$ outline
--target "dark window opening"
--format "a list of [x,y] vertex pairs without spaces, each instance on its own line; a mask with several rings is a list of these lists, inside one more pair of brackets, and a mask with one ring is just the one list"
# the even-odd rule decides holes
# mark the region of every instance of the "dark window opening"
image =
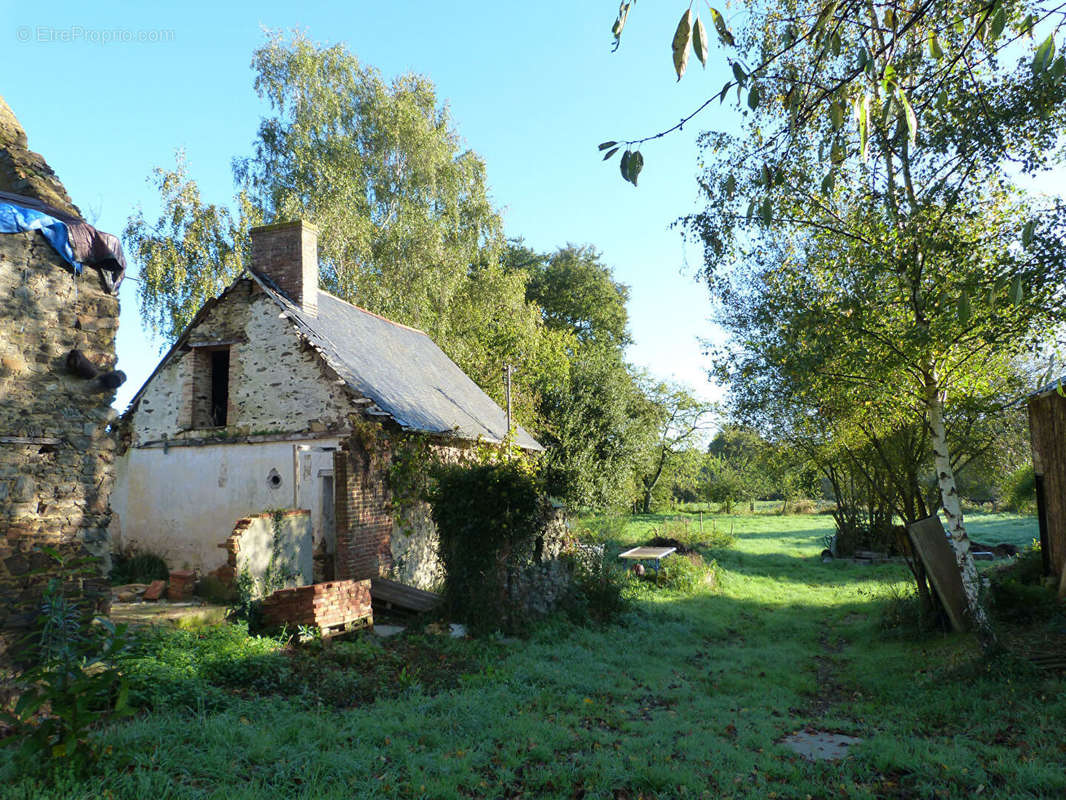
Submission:
[[210,411],[211,425],[221,427],[227,424],[228,395],[229,385],[229,366],[230,354],[228,348],[210,351],[211,398]]

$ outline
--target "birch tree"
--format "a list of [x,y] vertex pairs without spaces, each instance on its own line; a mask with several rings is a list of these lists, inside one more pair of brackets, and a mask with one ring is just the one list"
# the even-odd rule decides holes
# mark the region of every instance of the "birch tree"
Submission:
[[[732,20],[710,7],[710,19],[732,76],[720,91],[679,124],[651,135],[604,143],[601,148],[623,154],[622,176],[633,183],[646,161],[641,149],[716,104],[734,100],[742,117],[740,136],[712,133],[702,136],[704,169],[699,178],[708,209],[687,219],[687,231],[705,245],[704,277],[719,301],[729,305],[760,281],[777,282],[782,309],[795,313],[765,344],[766,356],[788,362],[788,348],[801,350],[812,386],[846,386],[856,401],[890,418],[918,412],[928,429],[943,509],[963,575],[972,622],[989,639],[957,490],[945,419],[954,400],[987,394],[1010,357],[1038,340],[1063,317],[1062,208],[1056,201],[1034,202],[1012,189],[1013,178],[1060,165],[1066,63],[1055,42],[1064,18],[1062,4],[997,0],[967,3],[779,0],[748,1]],[[678,26],[671,49],[679,80],[685,74],[690,49],[706,64],[708,35],[692,4]],[[614,33],[619,37],[633,6],[623,2]],[[774,331],[773,303],[763,309],[767,331]],[[808,380],[799,371],[785,374],[800,383]]]

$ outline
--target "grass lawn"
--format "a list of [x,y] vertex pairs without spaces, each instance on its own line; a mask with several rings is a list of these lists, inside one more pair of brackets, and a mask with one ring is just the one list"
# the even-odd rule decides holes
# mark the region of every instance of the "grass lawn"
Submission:
[[[353,708],[311,707],[297,699],[232,691],[221,705],[191,697],[99,732],[110,751],[92,779],[45,787],[20,778],[5,761],[0,794],[14,798],[166,798],[539,797],[1022,798],[1066,796],[1066,696],[1062,677],[1036,672],[1009,660],[983,661],[970,637],[935,635],[917,641],[881,631],[884,598],[908,585],[904,566],[821,563],[822,538],[833,526],[830,516],[755,516],[733,517],[734,546],[705,553],[722,567],[719,585],[684,596],[640,587],[635,609],[618,625],[597,629],[555,623],[520,642],[458,642],[444,645],[444,658],[462,667],[445,682],[420,669],[397,673],[386,697],[363,698]],[[805,727],[861,737],[848,759],[834,763],[801,761],[776,742]],[[972,535],[995,544],[997,532],[1022,545],[1035,537],[1035,523],[1025,518],[988,514],[973,518]],[[621,529],[614,546],[644,542],[665,519],[645,514]]]

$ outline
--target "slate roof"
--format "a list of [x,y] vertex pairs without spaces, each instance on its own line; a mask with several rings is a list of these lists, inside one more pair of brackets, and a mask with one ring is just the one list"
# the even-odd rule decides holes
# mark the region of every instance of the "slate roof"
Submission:
[[[399,324],[346,302],[324,291],[319,290],[317,315],[308,314],[294,304],[263,275],[252,273],[254,279],[282,308],[301,334],[311,342],[330,366],[356,394],[373,400],[377,407],[406,429],[436,434],[451,434],[463,439],[501,441],[506,433],[506,413],[422,331]],[[518,426],[514,443],[526,450],[544,450],[527,431]]]

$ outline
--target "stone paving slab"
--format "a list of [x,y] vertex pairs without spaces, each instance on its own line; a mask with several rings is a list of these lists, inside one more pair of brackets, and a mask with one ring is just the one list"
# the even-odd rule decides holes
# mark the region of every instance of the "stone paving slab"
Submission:
[[839,760],[847,757],[850,753],[849,748],[863,741],[858,738],[835,733],[816,731],[803,730],[786,737],[778,742],[802,757],[812,761],[825,760]]

